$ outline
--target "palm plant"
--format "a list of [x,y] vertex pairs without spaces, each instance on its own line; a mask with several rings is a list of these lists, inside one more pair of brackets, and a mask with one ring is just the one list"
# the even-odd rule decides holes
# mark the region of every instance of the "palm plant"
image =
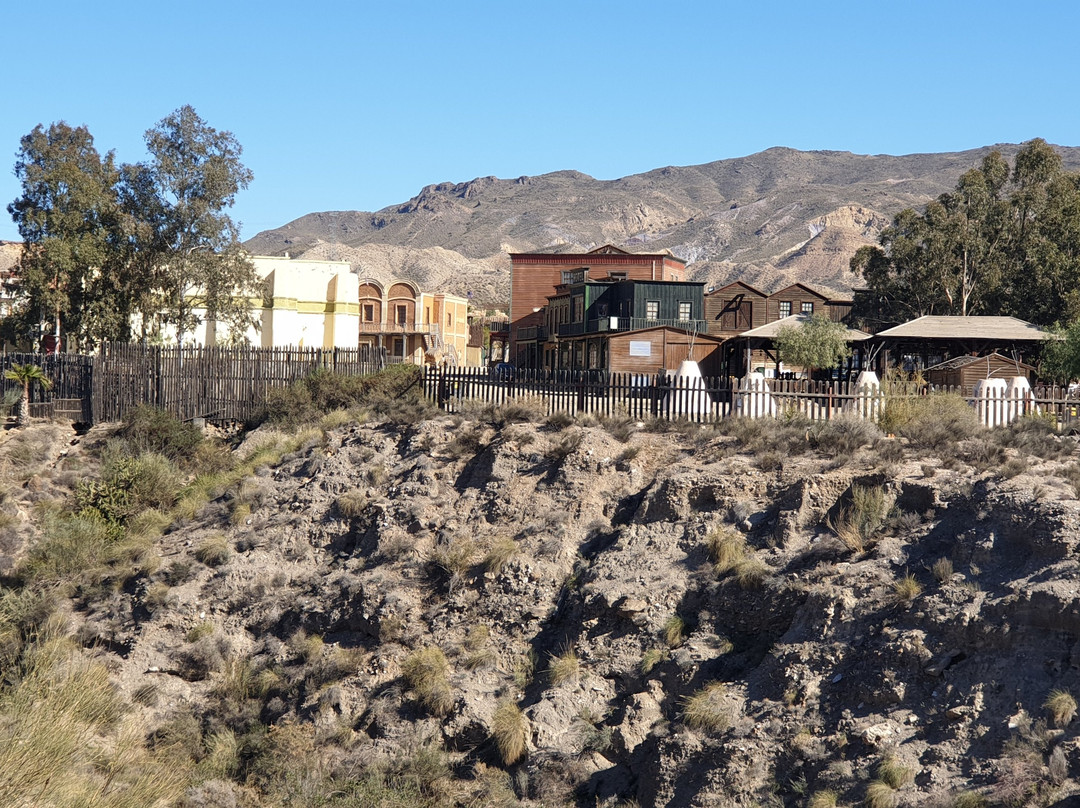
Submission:
[[26,427],[29,423],[29,403],[31,386],[38,384],[47,391],[52,385],[51,381],[39,366],[27,363],[23,365],[14,365],[4,373],[5,378],[16,382],[22,385],[22,396],[20,400],[17,421],[18,427]]

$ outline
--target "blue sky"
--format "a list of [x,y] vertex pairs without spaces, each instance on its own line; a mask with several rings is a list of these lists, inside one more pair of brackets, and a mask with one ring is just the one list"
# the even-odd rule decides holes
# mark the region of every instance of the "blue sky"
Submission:
[[[232,210],[246,238],[315,210],[374,210],[407,200],[427,184],[485,176],[514,177],[572,168],[606,180],[667,165],[689,165],[750,154],[773,146],[898,154],[957,150],[1040,137],[1061,145],[1080,145],[1080,66],[1074,34],[1080,29],[1080,4],[1048,1],[1023,9],[1003,2],[816,3],[638,2],[382,2],[146,2],[59,0],[47,4],[18,1],[3,11],[7,89],[0,119],[0,199],[4,207],[20,193],[11,170],[22,134],[56,120],[89,127],[101,152],[112,148],[123,163],[145,159],[143,132],[177,107],[190,103],[212,127],[233,131],[256,178]],[[6,210],[0,218],[0,239],[19,238]]]

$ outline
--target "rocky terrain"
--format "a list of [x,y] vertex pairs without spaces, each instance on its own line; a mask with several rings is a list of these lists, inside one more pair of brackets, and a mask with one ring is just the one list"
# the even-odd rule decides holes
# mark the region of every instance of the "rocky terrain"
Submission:
[[[1080,791],[1080,741],[1072,694],[1080,693],[1080,510],[1076,437],[1057,437],[1037,422],[993,433],[972,430],[958,443],[916,432],[890,439],[866,423],[726,423],[722,429],[549,418],[522,406],[400,421],[336,416],[290,436],[262,426],[233,450],[253,471],[174,519],[139,559],[135,576],[110,586],[69,577],[58,613],[83,654],[103,665],[133,728],[187,777],[173,795],[180,805],[521,805],[536,806],[913,805],[930,800],[941,806],[1047,804]],[[34,557],[44,513],[109,457],[112,428],[79,435],[55,424],[0,437],[0,456],[22,459],[29,440],[41,458],[4,469],[3,549],[8,574]],[[395,773],[379,796],[341,797],[372,771]],[[25,572],[0,592],[9,616]]]
[[[871,242],[901,208],[918,206],[954,187],[959,176],[995,148],[1011,160],[1019,146],[1006,144],[954,153],[889,156],[773,148],[757,154],[695,166],[668,167],[607,182],[572,170],[506,180],[487,176],[467,182],[432,184],[408,201],[376,212],[332,211],[313,213],[247,240],[246,246],[253,253],[350,261],[359,274],[379,278],[408,277],[427,287],[462,294],[471,290],[476,300],[504,305],[508,295],[509,253],[538,250],[583,251],[608,243],[636,252],[668,250],[690,263],[691,279],[718,285],[739,278],[770,292],[796,280],[846,292],[859,281],[849,271],[848,262],[858,247]],[[1059,148],[1067,168],[1080,168],[1080,148]]]

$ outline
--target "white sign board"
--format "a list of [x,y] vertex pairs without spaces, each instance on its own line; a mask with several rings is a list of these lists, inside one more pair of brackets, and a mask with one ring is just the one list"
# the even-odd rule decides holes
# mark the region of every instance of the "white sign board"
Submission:
[[631,340],[629,343],[629,356],[634,357],[651,357],[651,341],[639,341]]

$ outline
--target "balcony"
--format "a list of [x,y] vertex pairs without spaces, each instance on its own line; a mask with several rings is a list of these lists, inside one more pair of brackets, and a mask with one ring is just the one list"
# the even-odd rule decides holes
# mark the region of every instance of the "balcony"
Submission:
[[439,333],[439,326],[435,324],[430,324],[411,322],[389,322],[385,323],[361,322],[359,334],[426,334],[433,335]]
[[548,330],[546,326],[531,326],[518,328],[517,333],[517,341],[545,341],[548,336]]
[[576,336],[593,333],[630,331],[648,328],[661,327],[670,327],[697,333],[705,333],[707,329],[707,320],[655,319],[620,317],[607,317],[596,319],[592,319],[584,323],[566,323],[558,326],[558,336]]

